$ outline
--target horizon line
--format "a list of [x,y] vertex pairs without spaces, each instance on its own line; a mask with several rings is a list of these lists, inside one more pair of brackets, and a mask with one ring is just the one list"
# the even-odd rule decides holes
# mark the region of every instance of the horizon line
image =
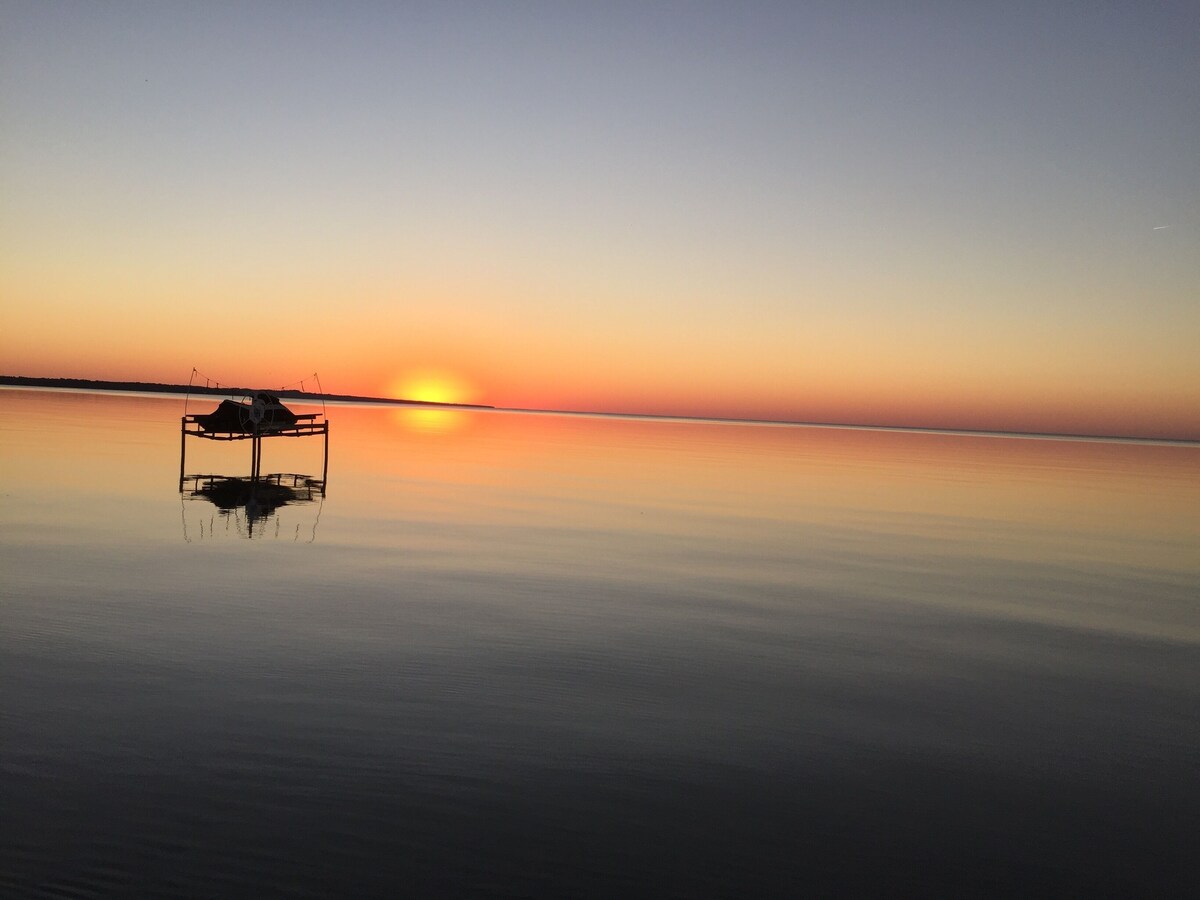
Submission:
[[507,407],[487,407],[484,411],[587,417],[596,417],[630,419],[646,419],[671,422],[719,424],[896,432],[1018,439],[1053,440],[1110,443],[1130,443],[1200,447],[1200,439],[1110,435],[1096,435],[1050,432],[1035,432],[919,426],[825,422],[668,414],[593,411]]
[[[1200,446],[1200,439],[1157,437],[955,428],[915,425],[898,425],[828,422],[654,413],[505,407],[483,404],[457,403],[286,390],[282,389],[271,393],[289,394],[298,398],[351,405],[402,405],[487,412],[647,420],[674,422],[895,432],[1018,439],[1121,443],[1193,447]],[[100,379],[0,375],[0,387],[41,390],[91,391],[105,393],[177,394],[187,392],[215,395],[246,392],[247,388],[209,388],[160,382],[119,381]],[[36,384],[32,382],[57,382],[61,384]]]

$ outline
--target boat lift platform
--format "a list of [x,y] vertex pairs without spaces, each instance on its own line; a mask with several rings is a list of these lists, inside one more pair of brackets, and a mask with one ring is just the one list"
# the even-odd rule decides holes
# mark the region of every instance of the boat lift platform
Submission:
[[328,465],[329,422],[323,413],[295,414],[281,405],[276,398],[260,393],[239,404],[228,403],[235,411],[233,415],[220,416],[221,406],[215,413],[204,415],[183,415],[181,421],[180,490],[182,492],[185,479],[185,465],[187,437],[216,441],[251,441],[251,481],[257,481],[261,477],[262,441],[267,438],[292,438],[323,436],[323,460],[320,490],[324,496]]

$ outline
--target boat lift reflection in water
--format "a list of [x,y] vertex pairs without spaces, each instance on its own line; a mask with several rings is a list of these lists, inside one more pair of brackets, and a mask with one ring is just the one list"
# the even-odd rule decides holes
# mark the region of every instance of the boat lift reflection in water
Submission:
[[[226,537],[290,539],[297,542],[306,537],[309,544],[315,540],[325,495],[324,481],[308,475],[289,473],[260,475],[257,479],[218,475],[186,475],[181,481],[181,514],[185,542]],[[303,527],[300,520],[285,529],[279,509],[315,503],[317,508],[310,527]],[[205,501],[198,516],[189,515],[197,510],[190,503],[195,501]]]
[[[314,541],[327,486],[329,421],[324,414],[295,414],[270,393],[258,391],[247,394],[240,402],[225,398],[211,414],[186,415],[181,418],[180,475],[179,480],[185,541],[193,540],[188,525],[187,500],[204,500],[216,505],[218,513],[200,521],[197,533],[200,539],[217,536],[219,525],[224,524],[223,532],[251,538],[265,536],[268,521],[275,520],[274,537],[282,537],[278,509],[320,500],[311,532]],[[261,474],[262,443],[265,438],[322,436],[324,450],[321,477],[291,473]],[[251,441],[250,473],[248,477],[207,474],[185,474],[187,437],[219,441]],[[296,524],[294,540],[300,540],[300,526]]]

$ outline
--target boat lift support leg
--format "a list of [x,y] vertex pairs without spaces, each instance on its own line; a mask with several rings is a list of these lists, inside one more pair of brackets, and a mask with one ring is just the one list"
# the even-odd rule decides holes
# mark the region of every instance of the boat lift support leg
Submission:
[[180,463],[179,486],[179,492],[182,494],[185,469],[186,433],[186,416],[181,418],[181,446]]

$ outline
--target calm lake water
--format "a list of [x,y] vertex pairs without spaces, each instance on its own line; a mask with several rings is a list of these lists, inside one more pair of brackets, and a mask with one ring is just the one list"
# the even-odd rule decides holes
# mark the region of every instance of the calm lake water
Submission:
[[[1182,895],[1195,888],[1200,810],[1200,447],[481,412],[435,412],[332,405],[327,495],[300,480],[283,505],[179,489],[181,399],[0,389],[0,894],[14,896],[142,895],[688,897],[883,895]],[[317,439],[265,442],[263,471],[321,477],[322,446]],[[248,474],[250,447],[189,440],[185,473]]]

